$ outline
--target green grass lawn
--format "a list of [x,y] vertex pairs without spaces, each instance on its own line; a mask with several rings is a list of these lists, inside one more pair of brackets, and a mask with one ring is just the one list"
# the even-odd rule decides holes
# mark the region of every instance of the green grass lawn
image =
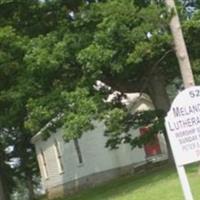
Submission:
[[[175,169],[169,167],[165,167],[156,171],[130,177],[124,177],[113,181],[102,186],[101,186],[83,191],[70,197],[63,198],[62,200],[184,200],[181,188],[176,171]],[[190,165],[187,169],[187,174],[189,178],[190,183],[194,197],[194,200],[200,200],[200,175],[198,175],[198,169],[197,165]]]

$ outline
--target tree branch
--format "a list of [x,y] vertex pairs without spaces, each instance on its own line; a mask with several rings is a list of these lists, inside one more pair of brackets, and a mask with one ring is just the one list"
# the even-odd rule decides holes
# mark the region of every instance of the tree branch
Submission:
[[144,92],[147,87],[149,83],[149,81],[151,77],[157,68],[160,63],[164,60],[166,56],[174,50],[175,49],[169,49],[169,50],[165,52],[163,56],[154,64],[149,73],[148,77],[144,80],[144,84],[142,86],[140,90],[140,96],[141,96],[143,92]]

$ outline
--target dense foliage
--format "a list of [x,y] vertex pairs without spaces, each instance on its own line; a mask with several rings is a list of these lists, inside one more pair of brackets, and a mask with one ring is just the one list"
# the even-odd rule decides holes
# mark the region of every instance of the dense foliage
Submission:
[[[50,0],[46,1],[30,0],[0,0],[0,7],[0,121],[0,151],[4,156],[0,156],[0,181],[6,184],[11,180],[13,187],[7,188],[5,194],[10,194],[15,186],[13,177],[17,177],[29,187],[29,199],[33,198],[33,177],[37,175],[37,169],[33,147],[30,143],[31,137],[51,120],[56,118],[43,133],[45,138],[59,127],[63,127],[65,131],[63,136],[66,141],[79,138],[87,130],[94,128],[93,120],[104,120],[106,127],[105,134],[108,138],[107,147],[116,148],[122,143],[128,143],[133,147],[138,146],[140,147],[151,139],[153,135],[164,131],[163,118],[170,105],[167,89],[175,80],[180,79],[179,69],[175,55],[172,37],[169,30],[168,23],[173,13],[166,10],[163,1],[149,0],[103,0],[99,1],[67,0]],[[195,9],[189,15],[180,4],[179,9],[196,80],[199,83],[199,42],[198,37],[200,29],[199,23],[200,17],[198,9],[199,2],[195,0],[195,4],[185,2],[185,9],[192,5]],[[131,93],[135,92],[146,93],[151,97],[156,110],[142,113],[131,114],[129,109],[120,102],[125,98],[127,92]],[[133,138],[130,130],[141,126],[149,126],[149,134],[144,137]],[[108,96],[115,91],[120,91],[111,103],[104,103]],[[12,168],[7,163],[17,157],[20,161]],[[4,151],[8,147],[13,147],[13,151]],[[101,87],[97,86],[98,81],[105,84]],[[6,172],[6,176],[1,176]]]

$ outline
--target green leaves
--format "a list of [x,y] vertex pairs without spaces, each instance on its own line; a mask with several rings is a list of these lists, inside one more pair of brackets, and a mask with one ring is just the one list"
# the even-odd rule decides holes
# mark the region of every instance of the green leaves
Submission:
[[121,133],[125,132],[126,123],[125,125],[124,121],[125,123],[125,118],[127,114],[125,111],[119,108],[115,108],[113,109],[107,113],[106,112],[105,119],[106,131],[107,135],[109,133],[114,136],[116,135],[120,135]]
[[106,49],[101,46],[97,44],[91,44],[90,46],[83,50],[79,52],[78,58],[79,62],[83,65],[83,72],[84,72],[86,76],[90,75],[92,76],[91,78],[95,80],[99,77],[108,66],[108,65],[112,59],[114,53],[112,50]]
[[39,37],[31,40],[28,47],[27,48],[27,52],[24,58],[25,63],[27,64],[28,68],[27,68],[29,71],[34,73],[36,71],[41,70],[43,71],[39,71],[38,74],[48,72],[49,69],[56,68],[58,65],[58,61],[52,56],[54,47],[57,40],[56,36],[53,34],[48,34],[46,37],[42,36]]
[[[65,128],[65,139],[67,140],[79,137],[87,130],[92,128],[92,120],[101,118],[108,106],[103,106],[103,100],[101,95],[96,94],[92,87],[96,80],[104,80],[114,86],[121,84],[122,88],[126,91],[127,84],[135,90],[134,86],[140,81],[147,78],[150,74],[151,68],[171,46],[171,39],[168,33],[166,13],[162,4],[154,3],[145,7],[137,7],[133,1],[123,0],[118,1],[114,0],[110,1],[89,4],[79,8],[79,10],[74,11],[74,18],[69,21],[61,20],[56,30],[45,35],[39,36],[30,40],[24,60],[28,77],[33,81],[35,86],[38,90],[36,96],[29,99],[27,108],[28,112],[26,127],[36,130],[60,113],[64,116],[59,121],[59,126],[63,125]],[[108,114],[109,118],[104,120],[107,126],[107,132],[117,135],[125,131],[126,133],[131,128],[129,114],[123,110],[111,106]],[[128,119],[128,125],[125,123]]]
[[[105,134],[108,138],[108,139],[106,143],[106,147],[113,149],[114,149],[118,148],[120,144],[125,143],[129,143],[132,148],[139,147],[141,148],[144,144],[148,143],[155,138],[153,137],[159,133],[163,133],[165,132],[164,123],[164,115],[163,111],[158,110],[154,111],[149,111],[137,112],[134,114],[132,114],[128,111],[124,109],[118,109],[116,108],[106,113],[105,118],[106,131]],[[136,136],[132,134],[132,131],[136,130],[142,127],[148,127],[148,129],[147,134],[140,136]]]
[[81,88],[77,88],[74,92],[66,93],[64,93],[65,98],[68,105],[68,109],[65,111],[64,122],[64,127],[65,131],[64,136],[65,140],[68,140],[77,138],[81,137],[82,134],[88,130],[93,128],[93,126],[92,122],[96,117],[98,109],[94,98],[89,96],[89,91],[88,93],[87,89]]
[[83,115],[83,114],[78,115],[74,113],[70,113],[65,119],[68,121],[64,126],[64,133],[63,138],[67,141],[72,140],[70,139],[80,138],[84,132],[85,132],[93,128],[92,122],[92,118],[87,115]]
[[[93,86],[96,81],[100,80],[112,87],[112,91],[117,90],[135,92],[149,92],[151,76],[158,72],[163,71],[169,83],[177,75],[174,69],[174,56],[164,56],[173,46],[168,27],[169,15],[160,1],[112,0],[86,4],[79,1],[66,3],[62,1],[48,1],[47,3],[36,1],[29,5],[26,1],[19,5],[17,1],[16,11],[8,7],[13,12],[8,22],[3,18],[1,22],[7,24],[11,24],[15,29],[10,26],[2,27],[0,31],[0,76],[2,84],[0,86],[0,106],[4,113],[9,113],[12,118],[20,119],[20,126],[33,133],[37,132],[46,124],[53,119],[57,119],[52,125],[47,132],[49,133],[59,127],[65,127],[64,137],[66,141],[79,137],[86,131],[94,127],[92,121],[104,118],[107,129],[106,134],[112,147],[124,142],[133,145],[141,145],[140,138],[133,139],[129,131],[133,128],[138,128],[140,124],[149,125],[154,123],[158,125],[156,115],[146,113],[137,117],[130,115],[125,108],[119,106],[120,102],[110,106],[103,103],[103,95],[94,90]],[[187,30],[196,36],[197,22],[193,22]],[[73,10],[74,17],[67,15]],[[187,40],[192,42],[192,37]],[[200,62],[196,60],[196,66]]]
[[200,82],[199,69],[199,53],[200,45],[198,37],[199,39],[200,27],[200,12],[198,11],[194,14],[193,18],[184,22],[183,27],[185,35],[186,42],[190,58],[192,62],[192,66],[194,73],[195,80],[197,84]]

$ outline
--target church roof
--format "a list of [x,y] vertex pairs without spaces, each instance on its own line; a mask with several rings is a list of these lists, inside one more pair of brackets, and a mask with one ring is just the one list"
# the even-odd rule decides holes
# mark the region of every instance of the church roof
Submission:
[[[140,104],[140,103],[142,100],[147,102],[148,103],[152,105],[152,102],[150,98],[147,94],[143,93],[126,93],[126,97],[122,98],[122,104],[123,104],[128,107],[127,108],[131,110],[132,109],[134,105]],[[40,139],[42,134],[47,128],[51,127],[53,123],[54,123],[58,120],[64,115],[60,113],[59,115],[58,115],[47,123],[36,135],[32,137],[31,142],[32,143],[34,144],[36,141]],[[112,102],[112,100],[118,93],[118,91],[117,91],[112,94],[108,96],[108,98],[104,101],[107,102]]]

